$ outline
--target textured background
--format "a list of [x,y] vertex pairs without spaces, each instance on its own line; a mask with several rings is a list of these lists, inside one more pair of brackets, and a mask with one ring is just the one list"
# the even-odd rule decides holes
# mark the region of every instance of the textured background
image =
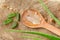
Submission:
[[[39,0],[3,0],[5,1],[1,0],[0,1],[2,1],[2,3],[0,3],[1,4],[0,7],[0,40],[33,40],[31,39],[27,38],[29,39],[21,38],[21,36],[29,36],[41,38],[43,40],[50,40],[48,39],[40,36],[29,34],[17,33],[13,32],[15,33],[10,32],[6,32],[5,29],[11,29],[9,26],[12,24],[6,25],[2,25],[2,22],[6,19],[8,14],[11,12],[16,11],[20,12],[21,16],[22,16],[23,11],[30,8],[35,9],[36,9],[41,12],[41,13],[45,19],[46,21],[47,22],[52,25],[57,26],[55,27],[60,28],[55,22],[51,21],[50,15],[49,17],[47,14],[41,6],[39,2],[37,1]],[[60,19],[60,3],[53,1],[47,0],[43,0],[45,3],[54,14],[56,17]],[[27,27],[22,24],[22,22],[19,22],[19,27],[15,29],[23,30],[36,31],[45,33],[49,34],[54,35],[54,34],[47,30],[42,28],[36,29],[32,29]],[[22,20],[22,19],[21,18],[21,20]]]

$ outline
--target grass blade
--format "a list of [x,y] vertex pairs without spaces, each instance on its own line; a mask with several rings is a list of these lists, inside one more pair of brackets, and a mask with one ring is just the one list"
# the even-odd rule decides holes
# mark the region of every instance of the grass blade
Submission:
[[11,30],[8,31],[11,32],[18,32],[22,33],[33,34],[40,36],[41,36],[45,37],[51,40],[60,40],[60,38],[56,36],[51,35],[42,33],[40,32],[28,31],[16,30],[11,29]]
[[20,36],[23,38],[30,38],[34,40],[40,40],[42,39],[34,37],[28,36]]
[[60,26],[60,20],[56,18],[46,5],[44,4],[43,0],[38,0],[44,9],[51,17],[52,18],[58,23],[56,24],[59,24]]

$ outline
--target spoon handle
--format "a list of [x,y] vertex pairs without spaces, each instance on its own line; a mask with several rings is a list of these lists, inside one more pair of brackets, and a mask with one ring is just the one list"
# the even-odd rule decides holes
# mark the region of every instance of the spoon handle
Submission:
[[44,29],[45,28],[54,33],[59,36],[60,36],[60,29],[59,29],[54,26],[47,23],[44,25]]

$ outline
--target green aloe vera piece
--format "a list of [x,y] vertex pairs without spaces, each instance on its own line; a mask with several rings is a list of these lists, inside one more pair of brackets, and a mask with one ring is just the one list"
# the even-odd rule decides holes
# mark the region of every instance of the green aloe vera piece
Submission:
[[18,24],[15,20],[11,26],[12,29],[15,29],[18,25]]
[[13,20],[14,19],[9,18],[7,19],[2,23],[6,25],[7,24],[11,23]]
[[11,13],[7,16],[8,18],[12,18],[16,16],[16,13],[14,12],[12,13]]
[[53,15],[53,14],[49,9],[44,3],[43,0],[38,0],[44,9],[51,17],[52,18],[56,21],[59,26],[60,24],[60,20]]
[[19,21],[20,21],[20,13],[17,12],[16,15],[16,20]]
[[17,32],[30,34],[35,34],[36,35],[45,37],[51,40],[60,40],[60,37],[55,36],[43,33],[34,31],[28,31],[16,30],[11,29],[11,30],[8,31],[11,32]]

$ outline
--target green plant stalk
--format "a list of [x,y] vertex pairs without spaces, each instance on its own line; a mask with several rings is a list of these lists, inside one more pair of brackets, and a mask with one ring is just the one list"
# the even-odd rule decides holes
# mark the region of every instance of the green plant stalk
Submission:
[[49,9],[44,3],[43,0],[38,0],[44,9],[51,17],[52,18],[56,21],[59,26],[60,24],[60,20],[53,15],[53,14]]
[[47,38],[51,40],[60,40],[60,38],[56,36],[51,35],[42,33],[40,32],[28,31],[16,30],[11,30],[13,29],[9,30],[9,32],[18,32],[22,33],[33,34],[40,36],[46,37]]
[[28,36],[20,36],[23,38],[32,38],[34,40],[40,40],[42,39],[34,37]]

